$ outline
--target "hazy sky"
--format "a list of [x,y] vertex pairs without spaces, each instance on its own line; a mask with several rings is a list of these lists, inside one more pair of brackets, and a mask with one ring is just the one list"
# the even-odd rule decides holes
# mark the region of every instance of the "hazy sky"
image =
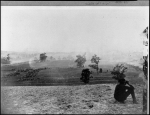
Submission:
[[78,51],[86,52],[86,51],[103,53],[109,51],[117,50],[125,52],[132,51],[142,51],[142,40],[140,37],[140,35],[145,28],[149,25],[149,10],[148,6],[143,6],[139,7],[135,6],[131,7],[123,6],[119,7],[111,6],[104,7],[100,6],[88,7],[89,6],[75,7],[62,7],[58,6],[54,7],[50,6],[1,6],[1,50],[14,51],[26,51],[26,50],[50,52],[70,52],[75,51],[80,52]]

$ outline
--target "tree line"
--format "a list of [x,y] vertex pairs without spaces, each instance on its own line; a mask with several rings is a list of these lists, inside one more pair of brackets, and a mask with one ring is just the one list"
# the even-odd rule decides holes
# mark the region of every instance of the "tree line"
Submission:
[[[90,67],[96,70],[98,75],[99,72],[99,68],[100,70],[99,66],[98,66],[101,59],[100,57],[99,57],[95,54],[96,55],[92,56],[91,61],[92,64],[88,65]],[[77,63],[77,67],[81,67],[79,68],[84,67],[85,62],[87,61],[85,55],[85,53],[82,57],[82,55],[77,55],[76,57],[78,58],[74,61]]]

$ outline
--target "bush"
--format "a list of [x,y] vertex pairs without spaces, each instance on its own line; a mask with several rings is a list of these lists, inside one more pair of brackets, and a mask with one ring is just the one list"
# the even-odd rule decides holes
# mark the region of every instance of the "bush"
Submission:
[[110,73],[115,76],[112,77],[112,78],[117,80],[125,78],[127,76],[123,73],[125,73],[127,69],[127,67],[126,67],[122,64],[119,65],[118,63],[113,69],[114,70]]

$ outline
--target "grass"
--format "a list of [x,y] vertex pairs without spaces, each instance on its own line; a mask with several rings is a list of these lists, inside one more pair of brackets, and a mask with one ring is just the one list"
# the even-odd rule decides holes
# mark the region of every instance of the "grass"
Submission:
[[[12,86],[1,86],[1,105],[2,113],[21,114],[83,114],[138,114],[142,114],[142,91],[143,83],[142,78],[137,77],[142,71],[138,69],[133,66],[129,66],[126,75],[126,79],[136,88],[135,91],[137,99],[140,104],[132,104],[132,99],[130,95],[125,104],[113,103],[115,101],[113,97],[114,89],[116,84],[98,84],[100,83],[83,85],[78,84],[73,86],[28,86],[31,85],[35,85],[39,83],[42,85],[45,83],[61,82],[65,84],[66,80],[69,84],[71,79],[74,83],[78,82],[81,75],[82,68],[59,67],[51,67],[47,65],[50,69],[43,70],[39,72],[37,76],[33,80],[17,81],[23,76],[23,72],[20,76],[7,76],[7,74],[12,73],[11,69],[16,68],[14,69],[25,68],[31,68],[30,63],[24,63],[20,64],[15,64],[7,66],[2,66],[1,73],[1,84],[8,82]],[[107,65],[102,65],[103,73],[97,74],[96,71],[91,69],[93,72],[94,79],[98,79],[111,78],[112,76],[110,72],[113,66]],[[43,64],[38,64],[37,67],[41,67],[46,66]],[[18,84],[21,86],[14,86],[14,84]],[[106,70],[109,70],[107,74]]]
[[[1,84],[3,85],[4,83],[13,84],[31,85],[35,85],[39,83],[44,85],[45,83],[60,82],[68,81],[69,82],[70,80],[74,80],[74,82],[80,82],[79,80],[81,76],[81,73],[83,68],[76,68],[66,67],[64,68],[63,66],[59,67],[53,67],[53,69],[50,65],[49,67],[50,63],[47,63],[47,65],[44,63],[37,63],[34,67],[36,66],[37,68],[42,67],[47,67],[51,69],[49,69],[43,70],[38,73],[36,77],[32,79],[27,81],[28,80],[24,79],[26,81],[19,80],[26,74],[24,73],[19,74],[21,75],[15,76],[10,76],[8,77],[7,75],[14,72],[15,71],[9,71],[12,69],[19,69],[32,68],[33,65],[27,62],[24,63],[16,64],[1,66],[2,67],[1,72]],[[143,81],[138,76],[140,72],[142,72],[143,71],[139,70],[133,66],[128,65],[128,70],[126,73],[127,79],[132,83],[143,83]],[[112,66],[108,65],[101,65],[102,70],[103,68],[103,73],[101,73],[97,74],[96,70],[95,70],[91,68],[90,70],[92,70],[94,78],[94,79],[103,78],[111,78],[112,76],[110,71],[112,70]],[[63,60],[60,64],[60,65],[64,65],[62,64],[67,62],[64,61]],[[110,70],[107,72],[105,71]],[[57,64],[59,63],[58,61]],[[44,65],[46,66],[42,66]]]
[[115,114],[141,114],[142,112],[142,85],[135,85],[136,89],[135,91],[137,99],[139,103],[140,104],[132,104],[132,99],[130,95],[125,104],[115,103],[114,102],[113,94],[115,86],[116,85],[108,84],[98,84],[96,85],[72,86],[44,86],[40,87],[32,86],[19,86],[9,87],[3,86],[2,88],[2,92],[3,96],[1,98],[2,102],[1,103],[5,104],[5,109],[3,104],[2,108],[3,110],[7,114],[11,113],[12,114],[64,114]]

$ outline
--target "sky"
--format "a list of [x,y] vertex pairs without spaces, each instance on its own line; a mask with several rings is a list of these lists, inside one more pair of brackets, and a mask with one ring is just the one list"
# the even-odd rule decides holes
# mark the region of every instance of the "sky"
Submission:
[[145,28],[149,25],[149,10],[148,6],[129,6],[131,7],[123,6],[64,6],[1,6],[1,51],[19,51],[17,52],[26,51],[49,52],[85,52],[106,53],[110,51],[135,52],[142,51],[142,46],[143,48],[142,41],[140,35]]

